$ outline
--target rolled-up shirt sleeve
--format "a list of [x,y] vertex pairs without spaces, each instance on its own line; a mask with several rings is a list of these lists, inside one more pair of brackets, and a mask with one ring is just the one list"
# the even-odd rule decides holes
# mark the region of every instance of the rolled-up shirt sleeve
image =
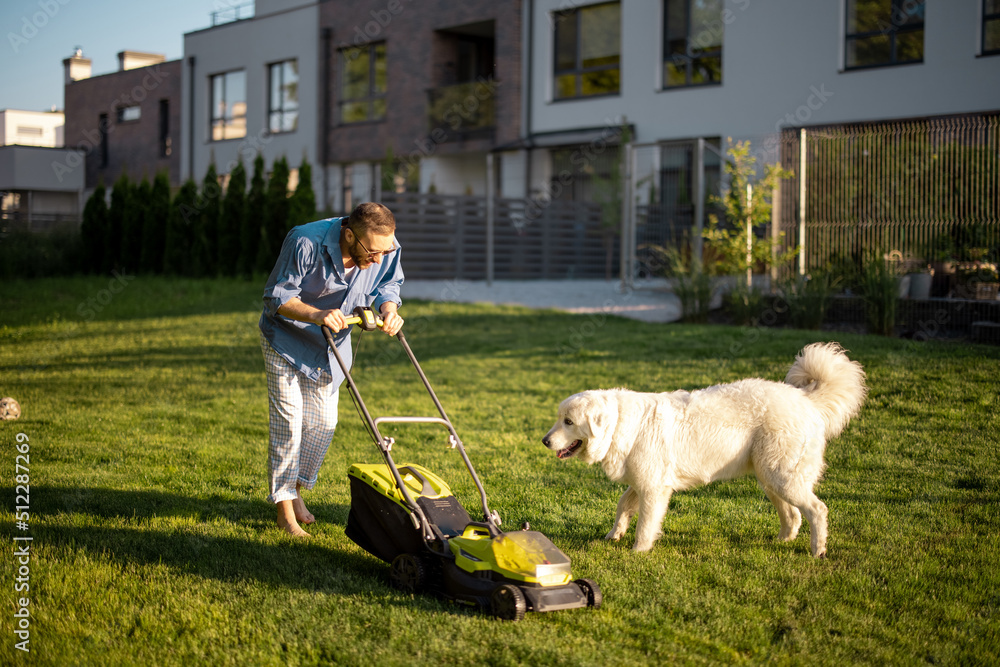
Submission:
[[275,317],[279,308],[290,300],[300,295],[303,280],[307,272],[314,266],[318,249],[312,240],[301,237],[294,228],[285,238],[281,251],[264,289],[263,298],[265,310],[270,317]]
[[377,312],[381,310],[381,306],[387,302],[394,302],[397,306],[401,306],[400,289],[404,279],[400,257],[403,249],[397,249],[390,257],[387,269],[382,276],[376,288],[376,296],[372,304],[373,309]]

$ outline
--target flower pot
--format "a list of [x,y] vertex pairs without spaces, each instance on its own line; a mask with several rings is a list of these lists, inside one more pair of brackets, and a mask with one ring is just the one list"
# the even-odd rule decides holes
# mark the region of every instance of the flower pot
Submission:
[[931,291],[931,297],[948,297],[953,287],[953,282],[955,271],[955,266],[953,262],[935,262],[932,268],[933,276]]
[[926,300],[930,298],[931,294],[934,274],[931,270],[925,272],[913,273],[909,274],[910,281],[909,290],[909,299]]

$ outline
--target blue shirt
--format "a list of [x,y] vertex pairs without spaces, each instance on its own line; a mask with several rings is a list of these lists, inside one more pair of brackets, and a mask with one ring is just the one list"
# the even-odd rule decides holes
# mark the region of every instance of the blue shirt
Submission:
[[[345,269],[339,243],[341,228],[347,218],[331,218],[294,227],[286,236],[278,259],[267,281],[263,294],[264,308],[258,327],[277,353],[312,380],[319,380],[322,374],[329,373],[338,384],[345,378],[318,325],[285,318],[277,313],[278,308],[294,297],[317,309],[339,309],[349,316],[357,306],[370,306],[377,312],[383,303],[390,301],[400,304],[399,290],[404,278],[400,263],[400,249],[365,269],[356,268],[349,278],[345,278]],[[350,368],[350,331],[353,326],[334,334],[338,352]]]

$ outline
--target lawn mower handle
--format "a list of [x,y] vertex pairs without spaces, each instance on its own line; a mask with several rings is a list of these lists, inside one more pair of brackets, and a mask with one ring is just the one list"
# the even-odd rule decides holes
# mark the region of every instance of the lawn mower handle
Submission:
[[384,326],[384,320],[369,307],[363,306],[359,306],[354,309],[353,314],[345,319],[345,322],[348,327],[357,324],[362,330],[371,331]]
[[[435,392],[406,340],[404,333],[401,329],[395,336],[402,346],[439,413],[443,424],[447,427],[452,437],[453,446],[457,449],[479,493],[485,524],[491,528],[491,532],[500,533],[499,527],[500,521],[498,514],[489,509],[485,490],[466,452],[462,443]],[[391,457],[391,440],[384,439],[379,431],[377,421],[373,419],[366,406],[347,366],[338,351],[332,330],[325,326],[321,326],[325,338],[343,372],[350,391],[354,397],[364,420],[369,426],[376,443],[390,467],[394,478],[409,507],[421,518],[423,525],[427,525],[425,516],[413,500],[409,496]],[[354,309],[355,315],[346,319],[349,324],[356,324],[364,330],[372,330],[383,325],[383,321],[368,307],[360,306]]]

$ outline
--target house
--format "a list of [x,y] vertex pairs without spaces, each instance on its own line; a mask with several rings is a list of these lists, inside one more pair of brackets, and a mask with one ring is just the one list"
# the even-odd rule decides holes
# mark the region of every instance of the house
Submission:
[[116,72],[93,76],[91,70],[91,62],[80,50],[63,61],[65,75],[64,102],[66,119],[65,138],[66,147],[76,152],[54,169],[64,177],[77,170],[83,170],[85,187],[89,194],[101,181],[108,187],[124,173],[132,180],[153,179],[157,172],[166,171],[173,186],[180,184],[180,153],[176,144],[180,134],[181,64],[178,60],[167,62],[163,55],[134,51],[118,52],[119,68]]
[[0,111],[0,225],[3,230],[18,228],[39,231],[49,230],[77,221],[82,208],[81,197],[83,186],[82,173],[61,174],[56,167],[74,156],[63,147],[64,114],[55,110],[46,112],[6,109]]
[[[326,89],[322,101],[323,133],[322,162],[326,167],[330,206],[336,210],[349,210],[353,204],[372,198],[383,189],[481,196],[486,194],[486,155],[505,145],[516,143],[521,133],[522,3],[518,0],[471,0],[459,3],[438,1],[415,3],[403,0],[369,3],[332,0],[320,5]],[[507,151],[508,162],[518,160],[518,151]]]
[[8,109],[0,110],[0,146],[13,145],[59,147],[63,146],[64,114],[60,111],[56,111],[53,107],[53,111],[32,111]]
[[[634,143],[627,161],[632,184],[629,205],[657,208],[676,229],[701,228],[705,221],[705,193],[717,192],[727,139],[750,140],[759,163],[780,163],[796,172],[782,192],[779,227],[796,240],[821,215],[806,185],[837,177],[821,154],[830,137],[918,133],[927,146],[952,142],[981,147],[982,160],[997,148],[997,114],[1000,108],[1000,18],[994,2],[978,0],[946,4],[911,0],[888,0],[879,3],[722,0],[664,0],[645,2],[567,2],[563,0],[530,1],[524,28],[528,66],[525,84],[527,109],[524,141],[531,151],[530,170],[523,175],[533,196],[564,200],[593,197],[591,182],[609,171],[607,158],[616,163],[622,136]],[[908,190],[904,202],[910,209],[881,213],[872,200],[894,194],[888,181],[875,185],[876,159],[901,164],[887,137],[873,153],[858,151],[856,166],[873,174],[866,200],[859,197],[827,215],[830,224],[856,224],[860,216],[875,223],[928,216],[914,209],[928,196],[925,190]],[[663,225],[637,211],[636,243],[664,243]],[[868,243],[900,244],[899,239],[872,236]],[[992,186],[982,182],[969,188],[983,194]],[[986,219],[1000,215],[996,203]],[[942,183],[954,174],[941,172]]]
[[[241,161],[249,172],[258,153],[264,158],[268,170],[278,158],[285,157],[293,169],[292,186],[297,180],[297,167],[305,158],[313,165],[318,164],[320,91],[324,86],[320,52],[319,2],[305,0],[257,0],[253,14],[240,12],[238,18],[184,35],[183,108],[181,116],[182,178],[200,181],[212,162],[223,179]],[[321,199],[323,183],[321,170],[314,170],[313,188]]]

